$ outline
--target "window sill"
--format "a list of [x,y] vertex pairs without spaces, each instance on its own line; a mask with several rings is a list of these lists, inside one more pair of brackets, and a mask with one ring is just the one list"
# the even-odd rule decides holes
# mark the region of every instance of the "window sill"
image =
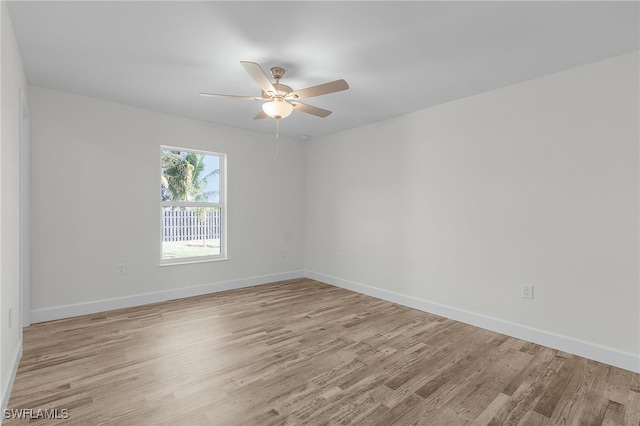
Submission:
[[214,258],[200,259],[188,258],[184,258],[184,260],[175,259],[162,261],[160,262],[159,267],[172,266],[190,264],[202,263],[211,262],[225,261],[230,259],[227,257],[218,257]]

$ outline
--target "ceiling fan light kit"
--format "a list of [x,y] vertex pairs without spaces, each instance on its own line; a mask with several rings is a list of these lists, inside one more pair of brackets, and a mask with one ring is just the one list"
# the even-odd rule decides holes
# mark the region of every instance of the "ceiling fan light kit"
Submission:
[[201,92],[200,96],[215,97],[223,97],[239,99],[263,101],[262,110],[254,119],[262,119],[266,117],[277,119],[285,118],[292,114],[294,109],[323,118],[331,114],[331,111],[298,102],[298,100],[332,93],[348,89],[349,87],[345,80],[337,80],[327,83],[295,91],[287,85],[280,84],[280,80],[286,72],[282,67],[273,67],[269,70],[276,83],[272,83],[262,69],[259,64],[241,60],[241,64],[262,90],[262,96],[258,97],[235,95],[214,94]]
[[276,98],[271,101],[266,102],[261,106],[265,114],[270,117],[276,119],[286,118],[293,112],[294,106],[288,102],[280,98]]

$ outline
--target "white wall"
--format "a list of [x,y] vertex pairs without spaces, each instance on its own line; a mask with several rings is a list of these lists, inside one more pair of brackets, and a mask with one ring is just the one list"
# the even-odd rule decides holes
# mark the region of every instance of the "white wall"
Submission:
[[[19,152],[20,92],[26,89],[26,80],[11,21],[5,2],[0,3],[1,41],[1,63],[0,69],[1,81],[1,91],[0,172],[0,337],[1,342],[0,359],[0,399],[3,409],[8,399],[8,393],[17,365],[21,351],[20,320],[21,316],[19,279],[20,257],[20,245],[19,236],[20,222],[19,165],[20,161]],[[9,327],[9,312],[11,308],[12,325]]]
[[[638,52],[537,79],[309,142],[307,147],[306,226],[305,267],[314,277],[388,298],[408,301],[477,323],[485,322],[497,329],[569,349],[640,372],[639,207],[639,123]],[[521,283],[534,284],[534,301],[520,298]]]
[[[197,287],[223,283],[248,284],[284,277],[292,271],[299,271],[303,263],[304,202],[303,147],[299,142],[280,139],[280,157],[275,156],[275,137],[32,86],[30,93],[32,132],[32,258],[32,304],[35,321],[209,291],[220,287]],[[227,153],[228,171],[228,260],[223,261],[159,267],[160,239],[159,155],[161,144]],[[116,264],[127,263],[127,275],[117,275]],[[135,298],[135,296],[164,292],[160,297]]]

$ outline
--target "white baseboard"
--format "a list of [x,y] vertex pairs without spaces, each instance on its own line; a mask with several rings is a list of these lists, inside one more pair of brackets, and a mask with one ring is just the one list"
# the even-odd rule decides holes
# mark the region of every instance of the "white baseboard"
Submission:
[[538,329],[441,304],[343,279],[307,270],[299,270],[282,273],[252,277],[191,287],[181,288],[62,306],[32,310],[31,315],[32,323],[36,323],[123,308],[147,304],[258,285],[295,278],[307,277],[339,287],[423,311],[431,313],[489,330],[570,353],[631,371],[640,373],[640,355],[627,352],[543,330]]
[[[4,411],[7,407],[9,401],[12,388],[17,372],[22,354],[22,341],[20,340],[10,364],[10,369],[7,380],[2,384],[1,394],[1,413],[4,413]],[[1,426],[4,415],[0,416],[0,426]]]
[[291,271],[282,273],[251,277],[191,287],[187,287],[114,298],[41,309],[31,310],[31,323],[36,323],[106,311],[183,298],[258,285],[279,281],[304,277],[303,271]]
[[431,302],[415,297],[373,287],[363,284],[307,270],[304,275],[315,280],[405,306],[431,313],[482,328],[566,352],[627,370],[640,374],[640,355],[622,351],[551,332],[538,329],[441,304]]

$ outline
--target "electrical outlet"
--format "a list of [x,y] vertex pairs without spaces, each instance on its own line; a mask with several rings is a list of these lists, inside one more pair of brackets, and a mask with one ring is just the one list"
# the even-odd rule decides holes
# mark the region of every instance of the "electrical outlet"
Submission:
[[125,275],[126,273],[126,264],[124,263],[119,263],[121,264],[117,264],[117,271],[118,275]]
[[521,297],[527,299],[533,299],[533,285],[523,284],[521,288]]
[[336,258],[337,262],[342,263],[343,261],[343,255],[342,253],[338,253]]
[[283,249],[281,255],[282,258],[286,258],[287,257],[287,253],[286,249]]

